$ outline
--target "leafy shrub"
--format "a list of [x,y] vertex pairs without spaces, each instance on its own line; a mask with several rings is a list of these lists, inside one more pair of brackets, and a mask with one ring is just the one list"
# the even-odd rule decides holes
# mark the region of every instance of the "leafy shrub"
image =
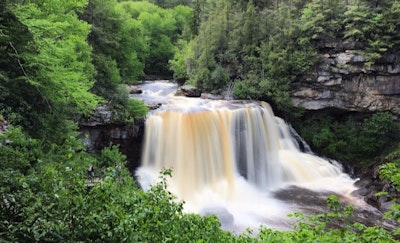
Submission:
[[258,88],[257,82],[256,81],[246,80],[239,80],[241,81],[236,81],[233,90],[233,94],[236,100],[237,99],[257,99],[261,96],[260,91]]
[[111,102],[112,116],[112,120],[116,122],[129,123],[133,123],[137,120],[143,118],[147,114],[148,110],[144,102],[134,99],[129,98],[129,93],[127,88],[125,85],[121,85],[117,90],[118,91],[114,96]]
[[103,167],[103,168],[115,166],[117,164],[124,166],[126,161],[126,156],[120,153],[119,149],[118,151],[118,146],[114,145],[111,145],[108,147],[103,148],[99,156],[97,166],[99,167]]
[[375,113],[363,123],[361,134],[361,144],[362,152],[370,156],[375,156],[384,149],[392,143],[396,138],[398,134],[398,128],[396,128],[394,123],[394,119],[392,115],[388,113]]
[[[58,242],[67,240],[73,242],[157,242],[169,240],[173,242],[207,241],[216,242],[232,240],[232,234],[224,231],[220,228],[220,223],[215,216],[203,217],[192,214],[184,214],[182,210],[183,205],[167,190],[165,177],[170,173],[162,175],[159,183],[146,192],[137,187],[128,170],[123,165],[117,177],[111,172],[115,162],[125,164],[125,157],[118,151],[117,147],[111,147],[104,149],[98,158],[85,152],[77,139],[72,137],[66,140],[63,144],[43,147],[38,142],[27,137],[18,129],[10,128],[6,133],[1,135],[0,140],[1,167],[0,174],[0,239],[9,242],[24,242],[28,241],[43,242],[54,241]],[[95,183],[91,183],[87,180],[86,171],[89,164],[98,164],[106,167],[106,174]],[[10,139],[10,143],[4,143],[6,138]],[[13,155],[23,156],[17,159]]]
[[313,149],[325,156],[344,161],[354,162],[359,161],[371,161],[382,153],[386,149],[388,149],[398,142],[398,127],[395,125],[393,117],[388,113],[376,113],[362,121],[358,121],[353,118],[349,117],[344,122],[334,121],[331,117],[314,120],[308,120],[303,123],[303,127],[299,130],[304,139],[309,142]]
[[0,134],[0,170],[12,169],[21,173],[26,174],[37,162],[41,155],[41,144],[37,140],[29,138],[23,134],[20,127],[9,126],[7,133]]
[[135,120],[145,117],[149,110],[145,104],[141,101],[136,99],[129,99],[126,108],[128,115]]
[[[400,149],[398,149],[388,154],[385,158],[385,160],[389,160],[391,161],[380,166],[380,169],[379,174],[382,179],[386,179],[390,181],[394,185],[398,192],[400,192]],[[395,203],[390,209],[389,211],[385,213],[385,218],[391,218],[396,220],[400,223],[400,201],[397,197],[397,201],[394,201]],[[400,229],[398,229],[396,233],[400,235]]]

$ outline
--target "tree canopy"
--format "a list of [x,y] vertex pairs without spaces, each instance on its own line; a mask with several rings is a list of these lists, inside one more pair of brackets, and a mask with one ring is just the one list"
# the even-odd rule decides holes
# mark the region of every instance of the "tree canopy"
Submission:
[[5,91],[1,102],[5,115],[10,119],[23,124],[33,135],[46,137],[50,138],[56,129],[51,123],[65,123],[68,119],[81,114],[87,114],[101,102],[101,98],[90,92],[93,82],[94,69],[91,57],[91,48],[86,40],[90,27],[87,23],[78,19],[77,12],[81,11],[85,5],[86,1],[66,1],[62,4],[56,4],[50,1],[27,1],[23,4],[12,4],[12,0],[3,3],[1,22],[3,37],[1,43],[5,62],[2,71],[2,79],[1,86]]
[[[380,58],[382,54],[388,51],[394,52],[399,50],[399,23],[394,20],[398,17],[398,1],[378,1],[375,5],[371,2],[362,0],[352,1],[313,0],[303,1],[290,0],[278,1],[249,1],[213,1],[213,8],[203,8],[201,15],[201,21],[196,36],[186,43],[175,56],[172,67],[180,77],[184,77],[206,91],[225,90],[230,82],[235,82],[234,94],[236,98],[255,99],[267,100],[281,110],[287,110],[290,105],[288,91],[290,83],[308,74],[319,61],[317,53],[326,43],[337,42],[361,42],[363,48],[359,50],[365,57],[368,66]],[[200,17],[199,11],[196,7],[194,13]],[[181,72],[185,69],[186,73]]]

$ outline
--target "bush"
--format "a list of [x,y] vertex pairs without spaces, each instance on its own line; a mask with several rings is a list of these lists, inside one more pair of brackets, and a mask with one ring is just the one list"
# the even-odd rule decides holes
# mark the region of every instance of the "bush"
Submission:
[[128,90],[125,85],[121,85],[117,90],[118,91],[114,96],[111,102],[112,116],[112,120],[116,122],[127,123],[133,123],[137,120],[143,118],[147,114],[148,110],[147,106],[141,100],[133,99],[129,98],[129,94]]
[[9,126],[7,133],[0,134],[0,170],[12,169],[23,174],[29,173],[27,172],[34,167],[41,155],[41,144],[37,140],[29,138],[23,134],[20,127]]
[[[395,242],[389,232],[379,227],[368,227],[361,224],[348,223],[347,217],[352,211],[350,207],[342,208],[337,197],[332,196],[327,199],[332,211],[325,214],[305,216],[300,213],[293,214],[298,220],[293,231],[279,231],[272,229],[260,228],[258,235],[251,231],[238,235],[222,230],[220,221],[214,216],[203,217],[198,214],[183,214],[183,203],[168,191],[166,177],[171,175],[171,171],[167,170],[160,175],[159,183],[153,186],[147,191],[141,190],[136,184],[128,170],[122,166],[118,175],[112,173],[115,162],[125,164],[125,157],[114,147],[108,147],[97,157],[83,151],[79,140],[71,137],[59,145],[42,147],[39,142],[26,137],[19,129],[12,128],[1,137],[0,152],[4,155],[29,155],[16,160],[10,156],[1,156],[0,185],[0,238],[7,242],[55,242],[65,241],[78,242],[258,242],[317,242],[355,242]],[[106,174],[94,182],[87,179],[86,170],[90,163],[106,167]],[[6,138],[10,139],[10,143],[4,143]],[[333,229],[332,224],[341,226]]]
[[149,110],[145,104],[141,101],[136,99],[130,99],[127,104],[126,109],[129,116],[135,120],[145,117]]
[[[393,151],[390,153],[385,157],[385,161],[390,161],[380,166],[379,176],[383,179],[389,180],[395,187],[398,193],[399,191],[400,193],[400,149],[398,148],[399,149]],[[394,200],[395,204],[391,207],[389,211],[385,213],[385,218],[391,218],[396,220],[396,221],[400,223],[400,199],[398,198]],[[398,229],[396,234],[400,235],[400,229]]]
[[375,156],[392,145],[393,141],[395,141],[397,137],[398,133],[398,129],[395,125],[393,116],[388,113],[375,113],[363,123],[360,135],[360,140],[361,152],[368,156]]
[[300,133],[305,140],[309,142],[313,149],[321,154],[331,158],[354,163],[360,161],[369,162],[393,146],[399,141],[398,134],[398,127],[395,125],[393,117],[388,113],[376,113],[371,116],[363,120],[359,120],[349,117],[344,121],[340,122],[330,118],[320,118],[316,120],[309,119],[302,123],[299,129]]

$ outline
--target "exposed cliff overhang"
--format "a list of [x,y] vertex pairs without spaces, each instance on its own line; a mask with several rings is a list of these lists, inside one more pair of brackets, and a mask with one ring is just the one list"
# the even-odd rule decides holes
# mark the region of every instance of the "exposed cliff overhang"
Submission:
[[361,51],[349,50],[340,52],[325,54],[321,54],[322,62],[315,69],[312,74],[301,78],[291,86],[291,95],[292,101],[295,106],[302,107],[308,110],[318,110],[330,108],[336,108],[351,111],[367,112],[388,111],[400,117],[400,54],[389,54],[385,55],[373,65],[367,66]]

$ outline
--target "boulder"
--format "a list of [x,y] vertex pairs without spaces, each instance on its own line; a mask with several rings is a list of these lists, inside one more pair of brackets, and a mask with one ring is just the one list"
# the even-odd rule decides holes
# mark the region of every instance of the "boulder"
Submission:
[[191,85],[184,85],[180,87],[179,88],[175,95],[178,96],[195,97],[200,97],[201,95],[201,90]]
[[[393,204],[393,200],[399,200],[400,196],[400,192],[396,190],[395,186],[387,180],[380,178],[379,173],[379,168],[382,163],[375,163],[368,166],[364,165],[362,170],[356,175],[360,178],[355,184],[358,189],[352,192],[352,195],[361,198],[366,202],[371,205],[377,208],[380,212],[384,213],[388,211]],[[385,194],[380,195],[379,192],[383,192]]]
[[136,86],[131,86],[130,89],[129,93],[132,94],[141,94],[143,91],[139,88]]

